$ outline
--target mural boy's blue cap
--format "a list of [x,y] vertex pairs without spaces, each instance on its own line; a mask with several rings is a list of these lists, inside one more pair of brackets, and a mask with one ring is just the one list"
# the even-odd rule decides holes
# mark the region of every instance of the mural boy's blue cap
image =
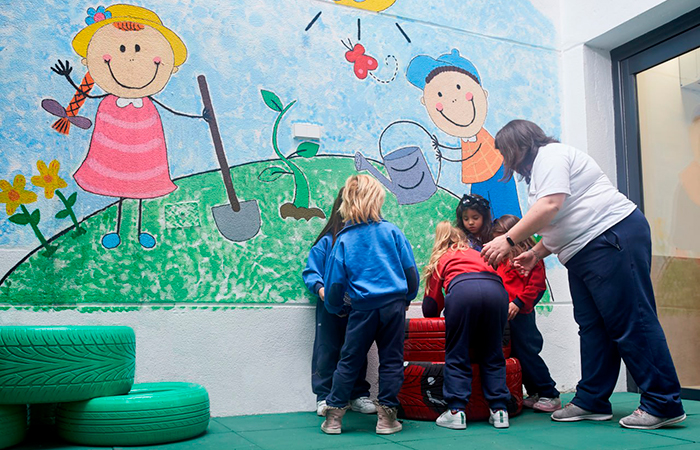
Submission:
[[474,76],[481,85],[481,81],[479,75],[475,66],[467,59],[462,57],[457,49],[452,49],[451,53],[442,55],[435,59],[426,55],[420,55],[413,58],[409,64],[406,73],[406,78],[412,84],[422,90],[425,88],[426,78],[434,69],[441,67],[455,67],[466,71]]

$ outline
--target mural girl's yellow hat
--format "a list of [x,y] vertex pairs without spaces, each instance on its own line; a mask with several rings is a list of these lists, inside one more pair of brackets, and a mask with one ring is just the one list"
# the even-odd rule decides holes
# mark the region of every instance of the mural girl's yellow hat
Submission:
[[187,57],[187,50],[185,45],[181,39],[173,32],[162,25],[160,18],[153,12],[145,8],[131,5],[119,4],[106,8],[100,7],[96,10],[92,8],[88,9],[88,17],[86,20],[88,26],[81,30],[72,41],[72,45],[77,54],[83,57],[86,57],[88,45],[96,31],[105,25],[116,22],[133,22],[152,27],[161,33],[171,45],[174,55],[174,65],[179,66],[184,63]]

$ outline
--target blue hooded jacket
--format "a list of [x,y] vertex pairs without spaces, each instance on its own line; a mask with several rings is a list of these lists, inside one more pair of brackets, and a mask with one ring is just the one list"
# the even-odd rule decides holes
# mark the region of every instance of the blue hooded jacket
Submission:
[[330,313],[338,313],[344,305],[344,295],[347,293],[352,302],[352,308],[356,310],[371,310],[378,309],[400,299],[408,305],[416,297],[419,286],[419,276],[411,246],[402,232],[393,224],[383,221],[347,225],[337,236],[328,259],[324,278],[325,292],[325,306]]
[[320,288],[324,286],[324,282],[323,278],[325,273],[325,269],[331,253],[331,249],[333,245],[333,238],[331,233],[327,233],[311,248],[306,266],[302,273],[303,280],[310,292],[317,295]]

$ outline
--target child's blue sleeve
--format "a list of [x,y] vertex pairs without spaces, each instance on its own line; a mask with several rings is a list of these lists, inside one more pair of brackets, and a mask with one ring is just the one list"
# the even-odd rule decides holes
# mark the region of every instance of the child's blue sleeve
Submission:
[[334,247],[330,258],[328,264],[324,278],[325,292],[325,306],[328,312],[333,314],[337,314],[342,310],[345,303],[344,298],[347,286],[347,274],[345,268],[343,247],[342,244]]
[[406,277],[408,290],[407,295],[407,303],[416,298],[418,291],[420,282],[418,270],[410,243],[402,234],[401,236],[403,241],[401,248],[401,260],[403,269]]
[[331,241],[328,236],[324,236],[311,248],[305,269],[303,270],[302,275],[305,284],[311,293],[318,295],[319,288],[324,287],[324,281],[323,279],[325,271],[326,259],[330,250],[330,245]]

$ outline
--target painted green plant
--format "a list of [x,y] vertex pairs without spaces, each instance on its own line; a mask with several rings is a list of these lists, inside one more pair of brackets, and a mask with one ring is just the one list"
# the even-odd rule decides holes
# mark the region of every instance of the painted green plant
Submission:
[[72,234],[74,238],[86,233],[85,229],[81,227],[73,210],[77,197],[77,193],[72,193],[68,198],[58,189],[67,187],[67,183],[58,174],[60,167],[60,163],[56,160],[51,161],[48,167],[42,160],[38,160],[37,165],[40,175],[31,177],[31,182],[36,186],[44,189],[44,194],[47,199],[53,198],[55,193],[65,207],[54,216],[58,219],[63,219],[70,217],[75,228]]
[[296,102],[296,99],[285,106],[279,97],[271,91],[261,90],[263,100],[267,106],[278,114],[273,126],[272,137],[272,145],[276,154],[287,167],[269,166],[263,170],[258,177],[261,181],[272,182],[285,175],[293,175],[295,191],[292,203],[285,203],[280,208],[280,212],[283,218],[292,217],[298,220],[302,218],[308,220],[313,217],[325,218],[323,211],[317,208],[309,208],[310,196],[309,184],[305,175],[298,166],[290,160],[294,155],[305,158],[312,158],[318,154],[319,144],[306,141],[299,144],[295,152],[287,156],[283,155],[279,148],[278,141],[278,131],[280,123],[284,115]]
[[[34,193],[25,189],[26,184],[26,180],[23,175],[19,174],[15,176],[12,184],[5,180],[0,180],[0,203],[5,203],[7,213],[11,222],[23,226],[30,225],[36,236],[45,250],[42,255],[48,257],[54,254],[58,247],[48,243],[38,226],[41,219],[38,208],[31,212],[27,209],[25,205],[36,202],[38,196]],[[20,213],[15,213],[18,207],[20,209]]]

